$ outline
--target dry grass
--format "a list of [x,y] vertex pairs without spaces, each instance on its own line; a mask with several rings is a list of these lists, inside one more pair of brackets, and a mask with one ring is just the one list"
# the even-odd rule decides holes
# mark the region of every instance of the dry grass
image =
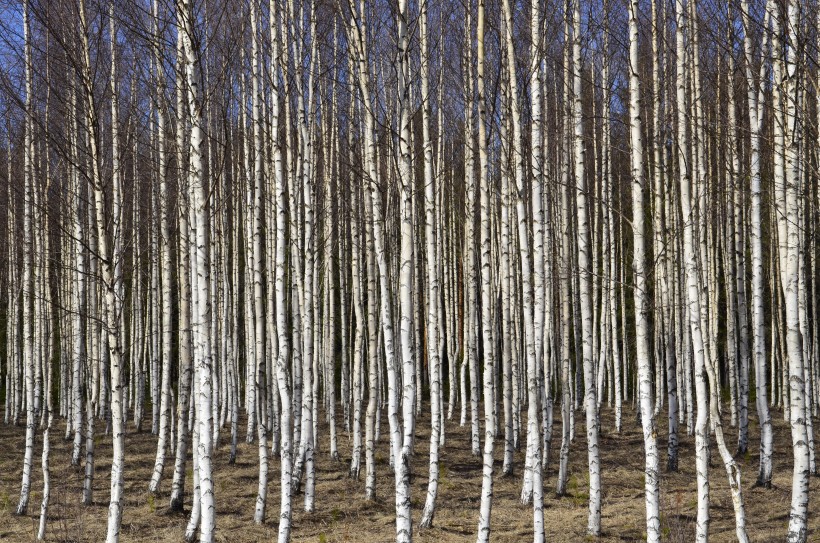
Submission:
[[[333,462],[327,454],[327,443],[323,441],[317,459],[316,511],[311,514],[301,513],[302,495],[295,497],[294,542],[387,542],[393,540],[392,476],[387,465],[386,419],[377,453],[377,502],[364,501],[364,480],[354,481],[346,476],[351,443],[341,431],[339,445],[343,462]],[[611,411],[604,408],[601,447],[603,474],[603,534],[599,541],[640,541],[644,539],[643,460],[641,435],[630,410],[625,411],[624,432],[615,435]],[[104,540],[110,465],[110,437],[98,438],[93,507],[80,506],[83,473],[70,466],[70,443],[61,440],[62,421],[53,433],[51,462],[53,486],[48,535],[48,541],[95,542]],[[278,507],[278,463],[271,463],[268,520],[262,527],[252,523],[257,484],[257,446],[240,443],[236,464],[227,464],[228,446],[223,442],[215,456],[217,541],[240,543],[274,540]],[[415,541],[441,543],[471,541],[475,536],[481,483],[481,459],[469,455],[469,430],[451,422],[447,424],[447,444],[441,455],[441,482],[434,528],[416,533]],[[155,437],[148,433],[129,433],[126,438],[125,504],[121,541],[148,542],[181,541],[187,518],[166,512],[171,470],[166,466],[164,485],[156,498],[147,491],[155,450]],[[788,520],[791,470],[789,431],[778,412],[775,417],[775,472],[772,490],[751,488],[756,477],[757,450],[740,459],[749,532],[752,541],[783,541]],[[584,542],[587,513],[587,475],[583,417],[578,417],[577,437],[571,447],[569,494],[561,499],[554,496],[558,442],[554,442],[553,455],[545,481],[545,523],[548,542]],[[41,496],[40,449],[35,450],[33,489],[28,516],[13,516],[18,497],[25,428],[0,425],[0,541],[33,541]],[[693,541],[696,493],[693,438],[681,436],[680,472],[661,476],[662,526],[664,540],[679,542]],[[516,453],[516,476],[496,477],[492,517],[492,541],[515,542],[531,540],[531,509],[518,504],[523,451]],[[715,450],[711,472],[712,506],[712,542],[734,541],[733,512],[724,469]],[[418,522],[426,490],[429,423],[425,415],[420,421],[412,484],[414,522]],[[820,508],[813,497],[810,510],[810,541],[820,541],[815,519]],[[500,472],[501,450],[496,446],[496,471]],[[554,437],[560,440],[560,421],[556,421]],[[751,436],[757,437],[756,424],[751,424]],[[812,481],[812,492],[817,492],[817,480]]]

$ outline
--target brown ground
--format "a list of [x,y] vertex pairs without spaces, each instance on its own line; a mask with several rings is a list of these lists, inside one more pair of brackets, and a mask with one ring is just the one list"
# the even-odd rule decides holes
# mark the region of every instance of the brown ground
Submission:
[[[295,497],[293,542],[389,542],[394,536],[392,477],[387,467],[386,419],[377,453],[377,503],[364,501],[364,458],[360,482],[347,478],[350,444],[345,433],[338,434],[342,463],[329,460],[325,441],[317,460],[316,512],[309,515],[301,512],[302,496]],[[603,484],[603,534],[599,541],[641,541],[644,537],[643,467],[642,438],[631,409],[625,409],[624,431],[614,435],[612,411],[604,408],[601,445]],[[48,541],[95,542],[104,540],[110,467],[110,438],[100,438],[97,450],[94,507],[79,506],[83,474],[70,466],[70,443],[62,441],[63,422],[59,422],[52,438],[52,495]],[[236,465],[227,465],[228,447],[223,441],[215,456],[217,520],[217,541],[239,543],[275,540],[278,505],[278,464],[272,462],[267,523],[257,527],[252,521],[257,485],[257,446],[240,443]],[[415,541],[443,543],[475,540],[481,481],[481,460],[469,454],[469,430],[452,422],[447,424],[447,444],[441,455],[441,482],[434,528],[415,533]],[[167,464],[162,492],[154,499],[147,490],[155,451],[155,437],[149,433],[126,435],[125,505],[121,541],[159,542],[181,541],[187,518],[166,513],[171,471]],[[775,426],[774,488],[768,490],[753,488],[757,465],[756,424],[749,425],[754,451],[740,459],[750,541],[783,541],[786,533],[791,487],[790,436],[781,413],[774,413]],[[587,512],[586,457],[582,416],[578,416],[577,437],[571,447],[569,497],[554,497],[557,456],[560,439],[560,422],[556,419],[553,454],[545,481],[545,523],[548,542],[572,542],[588,540],[585,535]],[[35,450],[33,487],[28,516],[13,516],[18,499],[25,428],[0,425],[0,541],[32,541],[35,535],[41,497],[40,442]],[[681,438],[680,473],[662,475],[661,490],[663,540],[693,542],[696,495],[693,438],[685,435]],[[516,453],[516,476],[496,479],[492,515],[492,541],[513,542],[531,540],[532,509],[518,505],[524,451]],[[712,504],[712,542],[734,540],[733,511],[724,470],[715,449],[711,474]],[[425,497],[429,422],[425,416],[420,422],[412,492],[414,523],[418,522]],[[817,479],[812,480],[809,541],[819,541],[818,520]],[[665,417],[661,426],[662,462],[665,466]],[[501,449],[496,445],[496,472],[500,472]]]

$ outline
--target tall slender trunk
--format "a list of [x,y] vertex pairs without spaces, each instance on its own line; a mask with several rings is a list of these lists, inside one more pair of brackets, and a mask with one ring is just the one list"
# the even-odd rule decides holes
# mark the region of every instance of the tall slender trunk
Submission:
[[31,474],[36,424],[34,375],[35,371],[34,331],[33,312],[35,288],[33,270],[35,249],[34,244],[34,188],[33,153],[34,149],[33,136],[33,111],[32,100],[33,96],[32,51],[30,21],[28,2],[25,1],[23,10],[24,26],[26,108],[24,152],[24,193],[22,297],[23,339],[23,362],[25,381],[26,432],[20,497],[16,511],[17,516],[26,514],[30,496]]
[[212,393],[212,359],[210,275],[210,227],[208,203],[202,162],[203,118],[199,56],[195,39],[193,6],[190,0],[177,0],[177,14],[182,35],[187,94],[187,111],[190,119],[189,180],[193,203],[192,208],[195,225],[194,237],[191,241],[195,249],[196,272],[194,276],[195,296],[193,327],[195,370],[195,377],[198,387],[195,409],[199,438],[196,452],[201,512],[199,522],[200,541],[206,543],[213,542],[215,525],[214,484],[212,473],[212,434],[213,416],[211,407]]
[[600,422],[598,412],[596,382],[593,358],[593,302],[591,289],[592,273],[591,263],[592,253],[587,205],[587,185],[585,175],[585,147],[582,111],[582,73],[580,0],[573,0],[573,26],[572,39],[573,61],[573,108],[572,112],[574,131],[573,135],[574,149],[576,209],[577,225],[577,254],[579,274],[578,279],[579,287],[581,326],[581,341],[584,383],[585,387],[584,402],[586,413],[587,450],[590,481],[589,486],[589,513],[587,530],[590,535],[598,536],[601,531],[601,480],[598,435]]
[[[436,189],[433,174],[433,146],[430,133],[431,95],[429,81],[429,66],[430,62],[427,3],[420,6],[421,59],[422,63],[421,90],[423,103],[422,110],[422,143],[424,167],[424,190],[426,265],[426,300],[427,316],[425,328],[426,332],[427,359],[430,375],[430,401],[431,427],[429,461],[429,478],[427,494],[420,524],[421,528],[432,526],[438,490],[439,462],[439,442],[441,437],[442,421],[441,413],[443,409],[439,349],[439,311],[441,305],[437,254],[441,237],[437,229],[436,212]],[[417,390],[419,398],[422,390]]]
[[493,399],[493,371],[495,357],[492,316],[491,312],[493,303],[492,289],[491,234],[491,212],[487,133],[488,116],[485,92],[485,0],[478,0],[477,23],[476,29],[477,35],[477,76],[478,130],[480,209],[481,322],[482,328],[481,334],[483,351],[484,425],[485,438],[483,452],[482,486],[477,539],[478,543],[486,543],[490,536],[490,521],[493,493],[493,451],[496,422],[496,405]]
[[[762,108],[765,100],[758,101],[758,92],[755,83],[753,68],[753,60],[752,25],[750,17],[748,0],[742,0],[741,11],[744,30],[744,71],[747,87],[747,101],[750,132],[749,163],[750,189],[750,230],[752,269],[752,319],[755,380],[756,406],[761,435],[760,440],[760,462],[756,484],[767,488],[771,486],[772,470],[772,425],[767,396],[766,351],[764,309],[761,202],[760,142]],[[765,33],[761,39],[761,49],[765,41]],[[761,71],[766,62],[761,61]]]
[[[169,211],[169,200],[170,192],[167,179],[168,175],[165,142],[165,114],[162,108],[164,97],[164,79],[158,43],[154,47],[155,76],[157,85],[157,107],[156,130],[159,188],[159,208],[161,267],[161,295],[162,311],[161,322],[162,368],[159,436],[154,469],[148,489],[153,493],[157,492],[164,467],[167,445],[171,434],[170,429],[171,407],[170,402],[171,390],[170,385],[172,361],[172,283]],[[154,32],[158,35],[158,0],[153,0],[152,5],[154,20]]]
[[[800,91],[799,50],[799,6],[793,1],[787,4],[787,26],[784,58],[774,60],[783,63],[783,79],[785,107],[785,125],[776,127],[786,142],[784,150],[785,160],[785,178],[782,185],[775,185],[775,204],[778,210],[778,216],[785,218],[779,221],[779,234],[781,249],[780,275],[785,304],[786,344],[788,359],[789,398],[791,435],[794,459],[792,481],[792,496],[787,541],[792,542],[805,542],[808,536],[809,440],[807,429],[807,419],[810,415],[806,393],[806,383],[804,367],[803,339],[800,329],[800,315],[798,281],[800,260],[802,256],[798,219],[799,209],[802,200],[799,196],[800,147],[802,135],[799,97]],[[772,16],[773,24],[778,16]]]
[[636,331],[636,353],[638,370],[640,414],[643,431],[645,462],[645,494],[647,541],[660,542],[659,479],[659,463],[652,393],[652,377],[650,353],[647,284],[645,265],[644,205],[643,200],[644,178],[640,80],[638,74],[640,69],[639,60],[638,0],[631,0],[629,8],[630,77],[629,81],[630,101],[630,133],[631,155],[634,292]]

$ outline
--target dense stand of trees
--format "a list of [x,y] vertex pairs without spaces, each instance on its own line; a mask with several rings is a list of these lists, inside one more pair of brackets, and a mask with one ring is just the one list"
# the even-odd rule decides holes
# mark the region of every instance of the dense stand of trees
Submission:
[[[756,485],[770,487],[774,470],[772,416],[788,420],[794,461],[787,541],[807,541],[809,476],[817,473],[812,423],[820,405],[820,280],[818,238],[820,199],[820,5],[793,0],[466,1],[139,0],[26,0],[0,2],[0,113],[2,117],[0,223],[0,372],[5,424],[26,424],[18,514],[29,512],[37,445],[43,452],[39,539],[48,532],[49,464],[68,461],[84,471],[82,501],[94,501],[95,435],[113,436],[109,506],[107,542],[119,541],[129,435],[150,430],[158,443],[149,491],[170,486],[170,509],[192,500],[185,539],[212,542],[217,527],[213,456],[236,458],[238,439],[258,444],[258,488],[253,520],[264,524],[278,511],[278,541],[290,541],[293,507],[315,508],[316,454],[340,460],[339,435],[351,439],[350,478],[361,479],[366,498],[395,497],[396,540],[404,542],[435,522],[440,457],[447,454],[446,426],[469,426],[471,453],[484,461],[476,541],[491,540],[495,457],[503,454],[502,475],[521,477],[521,503],[532,510],[534,541],[544,541],[544,492],[567,492],[569,455],[588,449],[589,535],[602,531],[601,433],[619,432],[632,412],[643,430],[647,540],[661,540],[660,472],[691,460],[697,465],[696,541],[709,540],[710,496],[710,452],[715,445],[729,482],[738,541],[748,541],[738,454],[760,447]],[[410,477],[418,426],[430,424],[428,488],[420,516],[412,507]],[[386,441],[393,484],[379,484],[375,452]],[[72,443],[71,459],[48,458],[56,432]],[[695,436],[694,458],[678,455],[678,432]],[[614,427],[601,426],[601,412],[614,410]],[[274,463],[281,465],[279,482],[267,478]],[[279,499],[270,504],[269,487],[279,485]],[[527,451],[520,467],[512,453]]]

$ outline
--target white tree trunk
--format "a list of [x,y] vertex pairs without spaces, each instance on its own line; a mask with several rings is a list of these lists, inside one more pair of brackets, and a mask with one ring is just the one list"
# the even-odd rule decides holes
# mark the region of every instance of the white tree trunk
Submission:
[[203,169],[201,150],[203,136],[202,119],[201,82],[199,64],[199,53],[195,48],[193,7],[189,0],[178,0],[177,9],[183,40],[187,89],[187,108],[190,119],[190,141],[189,180],[193,203],[193,215],[195,219],[195,237],[190,241],[194,244],[196,263],[193,330],[195,359],[195,375],[198,386],[195,411],[199,437],[196,453],[198,462],[197,471],[199,478],[201,510],[199,525],[200,542],[211,543],[214,537],[215,522],[214,485],[212,474],[212,414],[211,403],[212,395],[211,298],[209,290],[210,258],[210,240],[209,213]]
[[483,452],[482,486],[477,539],[477,543],[488,543],[490,536],[490,521],[493,493],[493,452],[496,422],[496,405],[493,399],[493,379],[495,355],[492,316],[493,298],[492,294],[491,229],[491,213],[487,140],[487,117],[485,91],[485,0],[478,0],[477,25],[477,78],[478,130],[480,205],[480,260],[482,297],[481,306],[482,341],[484,365],[483,374],[484,396],[484,426],[485,436]]
[[701,325],[697,262],[694,247],[694,214],[692,209],[691,178],[688,155],[686,85],[687,80],[684,30],[686,23],[686,16],[683,0],[676,0],[677,88],[677,141],[679,168],[680,193],[683,233],[683,251],[685,275],[685,294],[684,298],[687,308],[689,327],[695,364],[695,381],[697,408],[697,422],[695,428],[696,441],[697,503],[696,538],[699,543],[708,541],[709,515],[708,452],[708,399],[706,389],[704,361],[704,349]]
[[24,21],[24,35],[26,83],[26,106],[24,164],[24,200],[22,288],[23,320],[23,364],[25,380],[26,432],[20,497],[16,511],[17,516],[26,514],[30,495],[32,463],[36,425],[34,372],[35,367],[33,307],[34,303],[34,285],[33,265],[35,251],[34,242],[34,191],[33,150],[32,67],[32,50],[28,3],[25,2],[23,11]]
[[286,207],[287,177],[283,171],[282,148],[279,136],[280,100],[279,74],[280,52],[280,44],[278,32],[280,14],[276,7],[276,0],[269,0],[272,79],[271,104],[271,129],[275,188],[276,236],[275,271],[276,322],[279,350],[276,362],[276,380],[281,402],[280,421],[281,439],[280,448],[280,508],[278,534],[278,543],[290,542],[292,511],[291,471],[293,463],[293,443],[292,421],[294,409],[288,369],[290,358],[290,338],[288,333],[287,312],[287,279]]
[[581,322],[581,337],[584,383],[585,387],[584,402],[586,413],[586,423],[588,462],[590,480],[589,485],[589,513],[587,530],[590,535],[599,536],[601,529],[601,481],[598,436],[600,423],[598,413],[596,383],[593,360],[593,326],[591,282],[591,245],[587,205],[587,192],[585,174],[585,147],[582,117],[582,85],[580,0],[574,0],[573,29],[573,107],[575,180],[576,196],[578,279],[579,287]]
[[659,477],[659,461],[652,393],[652,377],[649,338],[650,329],[648,316],[647,283],[645,267],[645,243],[643,195],[644,179],[640,81],[638,75],[640,69],[639,60],[638,0],[631,0],[629,8],[630,77],[629,81],[630,101],[630,133],[631,155],[633,255],[635,316],[636,322],[636,353],[638,370],[640,414],[643,431],[645,462],[645,497],[647,541],[660,542]]
[[805,542],[808,536],[809,444],[806,418],[811,415],[807,405],[803,350],[800,328],[800,316],[798,282],[800,258],[802,253],[799,241],[798,207],[800,200],[798,195],[801,128],[799,97],[799,81],[797,48],[798,40],[798,4],[789,1],[786,50],[784,62],[785,126],[776,126],[775,130],[782,133],[785,140],[785,177],[783,186],[775,185],[775,202],[778,209],[778,215],[787,219],[779,221],[779,234],[781,246],[785,245],[785,251],[781,250],[780,275],[785,304],[786,343],[788,358],[790,422],[794,462],[792,480],[792,497],[787,538],[788,542]]
[[[171,434],[170,428],[171,408],[170,401],[171,391],[170,387],[172,356],[172,270],[170,238],[168,172],[165,145],[165,116],[161,106],[157,110],[156,136],[160,186],[159,191],[159,210],[161,262],[161,291],[162,313],[161,320],[162,334],[161,338],[162,352],[161,364],[162,368],[159,436],[154,470],[149,485],[149,492],[157,493],[164,467],[169,438]],[[160,65],[160,61],[158,42],[154,47],[154,60],[157,71],[156,76],[158,100],[164,100],[164,77]],[[152,3],[155,25],[154,31],[158,34],[158,0]]]
[[[747,88],[747,100],[750,131],[749,165],[750,185],[750,228],[752,271],[752,319],[755,378],[756,406],[761,435],[760,440],[760,464],[756,484],[767,488],[771,486],[772,470],[772,425],[767,396],[765,329],[764,310],[761,202],[760,143],[761,114],[765,100],[759,101],[752,68],[753,48],[748,0],[742,0],[741,11],[744,30],[745,73]],[[765,42],[765,35],[760,41]]]
[[[437,230],[436,211],[436,188],[433,176],[433,148],[430,132],[430,111],[431,96],[429,82],[429,66],[430,62],[427,7],[426,2],[420,8],[421,58],[422,63],[421,90],[423,103],[422,112],[422,142],[424,166],[425,233],[427,296],[426,302],[427,314],[425,329],[427,333],[427,359],[430,375],[430,401],[431,427],[429,461],[429,477],[427,494],[420,524],[421,529],[432,526],[438,490],[439,464],[439,444],[442,426],[442,389],[441,385],[439,349],[440,334],[439,309],[441,305],[437,253],[441,236]],[[418,390],[419,398],[422,390]]]

